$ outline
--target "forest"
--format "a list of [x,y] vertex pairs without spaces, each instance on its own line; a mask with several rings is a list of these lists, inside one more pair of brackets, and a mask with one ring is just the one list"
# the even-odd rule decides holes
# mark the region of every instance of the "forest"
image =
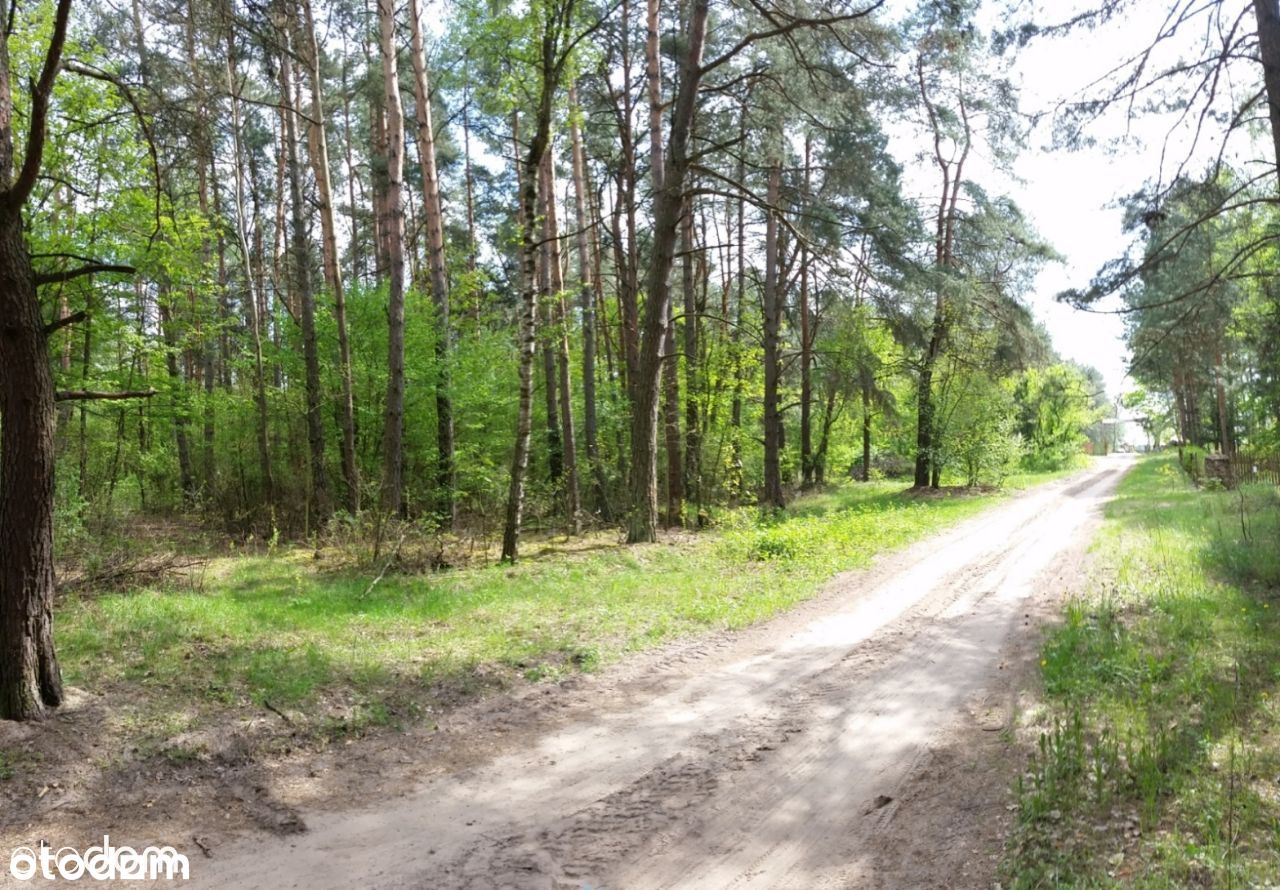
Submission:
[[[762,527],[752,559],[817,545],[768,531],[832,492],[879,484],[912,503],[989,496],[1011,479],[1053,478],[1119,448],[1124,416],[1137,421],[1149,447],[1270,457],[1280,450],[1280,287],[1276,279],[1280,134],[1280,20],[1268,3],[1173,3],[1154,40],[1048,111],[1023,105],[1016,67],[1046,42],[1123,21],[1140,3],[1103,0],[1066,14],[1025,3],[750,0],[50,0],[10,4],[0,62],[0,720],[39,720],[65,701],[55,639],[66,578],[125,585],[146,566],[108,558],[161,529],[179,528],[224,551],[347,554],[365,599],[388,575],[427,578],[525,561],[553,542],[615,548]],[[1089,281],[1055,296],[1064,305],[1123,317],[1130,377],[1117,393],[1094,367],[1063,357],[1034,307],[1041,272],[1065,260],[1019,205],[1015,163],[1051,127],[1056,147],[1084,147],[1116,115],[1180,133],[1120,200],[1127,238]]]
[[[848,870],[871,861],[891,886],[949,885],[983,850],[983,886],[1109,886],[1147,871],[1174,886],[1243,886],[1280,868],[1274,844],[1280,678],[1280,500],[1280,13],[1273,2],[964,0],[13,0],[0,44],[0,841],[93,832],[178,839],[223,887],[307,880],[301,852],[243,881],[228,835],[249,829],[301,835],[305,808],[375,806],[440,841],[438,859],[396,862],[377,843],[309,886],[483,886],[492,875],[556,875],[559,886],[723,886],[727,875],[752,876],[756,886],[860,886]],[[1092,195],[1108,181],[1120,234],[1089,233],[1106,255],[1082,273],[1079,250],[1027,170]],[[821,836],[769,821],[807,808],[840,826]],[[473,818],[471,802],[508,785],[524,796]],[[1047,77],[1063,45],[1093,55]],[[1084,351],[1060,311],[1097,326]],[[936,845],[957,826],[1005,832]],[[1073,151],[1098,182],[1074,182]]]
[[[56,98],[59,157],[46,160],[38,201],[49,224],[32,227],[32,252],[59,276],[91,258],[127,267],[49,283],[55,321],[86,315],[52,341],[60,390],[155,394],[117,406],[62,405],[60,509],[87,521],[136,512],[197,509],[233,532],[304,537],[366,512],[453,529],[502,515],[502,557],[515,560],[523,526],[576,530],[586,521],[620,522],[630,542],[652,540],[661,526],[704,524],[716,505],[740,500],[781,507],[791,490],[870,469],[878,454],[915,462],[916,484],[938,486],[944,469],[973,483],[996,481],[1021,459],[1053,465],[1072,453],[1103,395],[1085,370],[1063,367],[1021,301],[1037,266],[1052,257],[1008,197],[986,194],[965,175],[969,147],[1003,154],[1016,150],[1014,97],[960,13],[923,13],[900,35],[859,5],[814,20],[751,15],[684,21],[697,9],[560,4],[519,14],[463,4],[428,34],[420,11],[353,8],[179,6],[84,18],[82,44]],[[912,117],[912,137],[933,139],[935,191],[924,206],[907,197],[881,121]],[[894,59],[905,41],[918,45],[908,80]]]
[[[538,2],[526,9],[462,2],[428,22],[420,6],[190,3],[159,6],[32,7],[13,19],[10,77],[36,69],[54,33],[63,73],[16,108],[10,142],[47,127],[46,147],[22,207],[49,374],[44,397],[56,401],[53,516],[58,548],[91,547],[96,534],[146,515],[193,514],[231,537],[302,541],[353,528],[385,551],[400,538],[395,523],[497,543],[503,560],[516,560],[522,531],[579,533],[585,525],[618,525],[629,542],[655,541],[660,528],[706,526],[723,504],[782,508],[792,494],[836,479],[912,471],[916,486],[997,484],[1017,467],[1065,467],[1104,413],[1109,402],[1096,372],[1061,361],[1024,301],[1037,268],[1055,258],[1009,196],[989,193],[967,174],[972,154],[1011,158],[1020,141],[1016,95],[967,5],[929,5],[896,24],[874,3],[798,9]],[[932,192],[916,198],[903,185],[904,162],[927,165]],[[913,157],[895,158],[886,123],[902,128]],[[7,525],[33,506],[12,487]],[[42,370],[5,371],[17,394]],[[40,707],[6,698],[9,716]]]

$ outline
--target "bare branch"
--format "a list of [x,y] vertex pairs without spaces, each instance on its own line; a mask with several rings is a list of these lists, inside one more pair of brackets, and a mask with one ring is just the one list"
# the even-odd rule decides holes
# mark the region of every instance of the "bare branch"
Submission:
[[747,48],[757,43],[774,37],[786,35],[801,28],[812,27],[817,28],[824,27],[829,28],[835,25],[867,17],[884,5],[885,0],[875,0],[870,5],[856,12],[817,18],[798,16],[787,16],[785,22],[773,15],[766,15],[766,20],[777,24],[773,27],[761,31],[749,33],[723,54],[701,66],[699,74],[704,75],[730,61]]
[[88,312],[81,310],[63,317],[45,326],[44,331],[46,338],[62,328],[84,321],[88,319]]
[[158,390],[149,390],[125,391],[108,392],[83,390],[59,391],[55,394],[55,401],[76,401],[99,400],[127,400],[153,397],[158,394]]
[[37,286],[68,281],[84,276],[102,272],[132,275],[138,271],[132,266],[121,264],[114,264],[95,262],[64,271],[45,273],[36,273],[35,278]]

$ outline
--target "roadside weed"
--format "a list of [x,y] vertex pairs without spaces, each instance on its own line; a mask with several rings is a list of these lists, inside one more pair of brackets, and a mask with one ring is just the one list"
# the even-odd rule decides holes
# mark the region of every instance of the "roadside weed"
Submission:
[[1048,706],[1041,725],[1030,728],[1037,740],[1015,788],[1018,816],[1003,871],[1007,887],[1265,887],[1280,871],[1280,740],[1275,733],[1280,666],[1276,546],[1280,539],[1280,510],[1273,490],[1204,492],[1189,486],[1171,458],[1143,460],[1122,482],[1097,541],[1096,578],[1088,590],[1065,605],[1062,622],[1051,631],[1044,645],[1040,667]]

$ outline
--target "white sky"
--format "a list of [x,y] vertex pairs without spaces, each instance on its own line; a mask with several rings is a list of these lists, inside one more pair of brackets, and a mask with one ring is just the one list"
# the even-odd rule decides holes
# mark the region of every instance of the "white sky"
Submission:
[[[1162,143],[1171,129],[1172,118],[1134,118],[1116,114],[1089,132],[1101,139],[1131,136],[1127,149],[1112,153],[1100,147],[1069,152],[1048,150],[1050,135],[1047,121],[1038,128],[1014,169],[1018,181],[1005,186],[1043,235],[1066,259],[1041,271],[1031,302],[1038,318],[1047,325],[1058,351],[1065,357],[1097,367],[1103,374],[1112,399],[1135,384],[1125,378],[1128,356],[1123,340],[1123,317],[1077,311],[1055,301],[1053,296],[1064,289],[1085,287],[1104,261],[1122,255],[1131,237],[1121,232],[1122,211],[1114,206],[1116,198],[1136,191],[1159,172]],[[1022,109],[1027,112],[1048,110],[1151,42],[1169,11],[1171,4],[1145,2],[1129,15],[1097,30],[1055,40],[1035,41],[1019,53],[1013,72],[1022,89]],[[1047,3],[1049,21],[1062,21],[1078,3]],[[1171,164],[1188,155],[1185,137],[1170,151],[1165,173],[1167,179]],[[1233,91],[1255,87],[1261,81],[1261,70],[1251,84],[1229,84]],[[1194,156],[1207,160],[1215,146],[1202,145]],[[1172,46],[1162,57],[1168,61],[1177,49]],[[1247,67],[1241,73],[1248,79],[1254,72]]]
[[[1102,373],[1112,398],[1133,385],[1125,379],[1129,355],[1123,340],[1123,322],[1120,316],[1083,312],[1057,302],[1053,296],[1065,289],[1085,286],[1105,260],[1121,255],[1128,241],[1122,230],[1122,211],[1113,205],[1117,197],[1137,190],[1156,170],[1150,155],[1154,145],[1113,154],[1099,147],[1075,151],[1049,150],[1048,120],[1033,133],[1028,149],[1018,158],[1014,175],[1023,182],[1010,190],[1041,234],[1062,254],[1066,261],[1049,265],[1040,273],[1031,303],[1038,318],[1045,324],[1062,356],[1096,367]],[[1132,52],[1139,34],[1144,36],[1155,28],[1118,27],[1116,22],[1100,32],[1083,33],[1058,40],[1033,42],[1020,55],[1013,74],[1021,82],[1024,111],[1046,110],[1062,98],[1083,87]],[[1157,129],[1145,134],[1157,138],[1162,133]]]

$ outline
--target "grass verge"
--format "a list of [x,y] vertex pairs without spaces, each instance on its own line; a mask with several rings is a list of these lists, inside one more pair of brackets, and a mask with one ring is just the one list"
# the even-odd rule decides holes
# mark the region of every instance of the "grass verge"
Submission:
[[1088,591],[1067,604],[1062,622],[1048,635],[1041,662],[1046,705],[1034,716],[1040,736],[1017,787],[1017,817],[1004,868],[1004,885],[1019,888],[1112,887],[1271,887],[1280,873],[1280,638],[1280,495],[1268,486],[1232,492],[1198,490],[1188,483],[1172,457],[1146,458],[1123,480],[1097,540],[1094,579]]

